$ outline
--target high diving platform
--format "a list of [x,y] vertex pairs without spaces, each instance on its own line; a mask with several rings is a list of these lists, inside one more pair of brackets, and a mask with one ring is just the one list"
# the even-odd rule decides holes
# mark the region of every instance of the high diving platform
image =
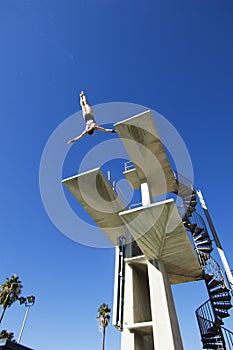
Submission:
[[169,279],[170,284],[175,284],[193,281],[203,279],[203,272],[199,264],[179,213],[173,199],[170,199],[165,201],[154,203],[148,206],[144,206],[130,210],[124,211],[120,213],[120,217],[135,240],[148,261],[153,260],[160,260],[165,266]]
[[124,232],[124,227],[121,219],[118,213],[125,209],[124,205],[123,205],[107,179],[99,167],[63,180],[62,182],[101,229],[113,245],[117,245],[117,238]]
[[130,183],[133,189],[138,189],[142,183],[146,181],[149,185],[152,196],[157,196],[171,192],[177,193],[178,189],[177,183],[170,165],[157,129],[155,125],[150,110],[147,111],[132,117],[118,123],[114,124],[115,128],[120,131],[119,135],[124,146],[135,168],[126,169],[124,173],[125,177]]
[[[126,208],[99,167],[63,180],[62,182],[105,234],[112,244],[116,247],[118,238],[129,231],[132,236],[145,256],[149,260],[160,259],[164,264],[169,275],[170,284],[179,283],[202,279],[202,271],[198,262],[181,217],[173,200],[168,200],[147,205],[142,204],[139,208],[131,209]],[[147,182],[153,197],[170,192],[177,192],[180,184],[175,178],[150,111],[147,111],[115,124],[115,128],[120,131],[120,137],[134,165],[133,169],[123,172],[126,178],[134,189],[139,188],[143,182]]]

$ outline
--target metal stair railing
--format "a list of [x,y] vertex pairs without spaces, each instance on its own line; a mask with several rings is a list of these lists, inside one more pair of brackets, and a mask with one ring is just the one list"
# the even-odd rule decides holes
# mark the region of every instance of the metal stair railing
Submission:
[[213,274],[215,279],[221,281],[222,281],[223,284],[226,285],[223,273],[221,269],[219,264],[217,262],[212,256],[208,255],[208,259],[206,261],[206,257],[203,256],[206,254],[202,253],[200,255],[202,256],[203,254],[202,260],[204,257],[205,265],[202,265],[204,270],[205,274]]
[[208,344],[214,344],[219,346],[215,348],[226,350],[233,350],[233,333],[224,327],[214,322],[214,315],[211,303],[209,299],[208,301],[201,305],[196,311],[196,315],[199,327],[201,334],[201,339],[203,343],[203,347],[206,349],[212,349],[213,347],[208,348]]
[[132,170],[136,169],[135,168],[134,163],[132,161],[128,161],[124,163],[124,171],[126,172]]
[[[230,292],[233,297],[233,286],[231,282],[230,282],[226,273],[225,272],[226,279],[228,283]],[[233,270],[231,270],[231,273],[233,277]]]
[[173,170],[173,174],[175,179],[177,182],[182,184],[186,186],[187,187],[188,187],[192,190],[194,190],[193,183],[193,182],[179,173],[175,170]]
[[[199,249],[199,244],[201,248],[202,237],[208,238],[209,236],[204,219],[195,211],[188,219],[190,224],[196,224],[196,227],[203,229],[199,236],[195,234],[195,228],[192,233],[196,251],[200,265],[202,266],[205,280],[210,299],[196,310],[196,315],[201,335],[203,345],[203,349],[233,350],[233,333],[222,326],[223,322],[222,317],[228,317],[229,315],[225,309],[227,303],[223,301],[221,306],[221,300],[218,300],[219,296],[224,299],[228,293],[228,290],[224,291],[226,284],[223,273],[219,264],[213,259],[209,253],[206,253]],[[215,289],[213,284],[213,291],[210,287],[210,281],[219,281],[222,286],[222,291],[218,293],[218,297],[217,299],[212,296],[213,292]]]
[[129,208],[129,201],[126,197],[124,193],[121,189],[117,182],[112,175],[110,171],[107,172],[107,177],[108,181],[110,184],[113,190],[118,197],[126,208]]
[[197,316],[199,316],[209,321],[214,323],[215,317],[212,306],[210,299],[208,300],[200,306],[198,308],[195,312]]
[[[223,316],[219,316],[218,313],[221,308],[221,301],[216,299],[212,291],[209,287],[209,281],[214,280],[219,281],[222,285],[222,290],[215,293],[219,296],[225,297],[229,290],[223,291],[226,286],[224,276],[220,267],[218,263],[208,254],[203,253],[199,253],[198,256],[201,266],[202,266],[210,299],[199,307],[196,311],[196,315],[201,335],[204,350],[205,349],[212,349],[214,348],[222,350],[233,350],[233,333],[222,326],[223,322],[222,318]],[[216,288],[213,286],[213,292]],[[226,304],[223,302],[223,306]],[[226,315],[228,315],[226,310]]]
[[202,228],[203,228],[204,231],[207,231],[207,228],[204,220],[200,214],[198,214],[195,210],[195,213],[194,211],[190,217],[189,216],[190,223],[195,224],[197,224],[197,227]]
[[225,279],[223,273],[219,264],[212,258],[210,254],[213,249],[211,240],[204,220],[201,215],[196,212],[195,207],[196,206],[195,199],[192,194],[185,198],[184,197],[183,206],[178,208],[179,212],[187,231],[191,232],[193,241],[198,259],[203,271],[203,276],[205,280],[210,299],[202,305],[196,310],[196,315],[201,335],[201,339],[203,344],[203,349],[233,350],[233,333],[222,326],[223,324],[223,318],[230,316],[227,310],[232,307],[230,303],[230,295],[226,285]]

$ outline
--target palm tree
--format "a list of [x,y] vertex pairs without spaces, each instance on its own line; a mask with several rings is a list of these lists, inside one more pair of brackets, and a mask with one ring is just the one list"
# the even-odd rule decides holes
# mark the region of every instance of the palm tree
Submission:
[[1,331],[0,336],[0,340],[12,340],[14,336],[14,333],[10,332],[8,332],[8,331],[4,329],[4,330]]
[[104,350],[105,346],[105,331],[107,326],[108,326],[110,318],[110,314],[111,310],[108,306],[107,304],[103,303],[98,310],[98,314],[96,318],[99,319],[99,323],[102,328],[103,332],[102,333],[102,350]]
[[22,286],[21,281],[20,281],[18,276],[14,275],[13,274],[10,278],[6,278],[6,281],[1,285],[0,286],[0,305],[2,305],[2,312],[0,318],[0,324],[2,320],[6,310],[9,307],[16,301],[18,300],[18,296],[20,295]]

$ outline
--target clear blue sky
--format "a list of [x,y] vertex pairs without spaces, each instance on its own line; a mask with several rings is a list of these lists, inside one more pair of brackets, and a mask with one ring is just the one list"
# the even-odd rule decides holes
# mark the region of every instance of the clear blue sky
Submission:
[[[105,301],[112,308],[114,261],[114,250],[93,248],[75,243],[62,234],[51,222],[42,204],[39,186],[39,168],[42,152],[50,136],[60,123],[79,110],[78,93],[83,88],[93,105],[111,102],[129,102],[142,105],[157,111],[169,120],[181,135],[191,155],[195,177],[195,187],[202,189],[231,266],[233,267],[231,230],[232,202],[232,170],[233,50],[233,3],[229,0],[175,0],[116,1],[98,0],[48,0],[1,0],[0,5],[0,63],[1,163],[1,222],[1,258],[0,283],[13,273],[19,275],[24,285],[23,295],[36,295],[36,303],[30,311],[22,342],[36,350],[60,350],[71,348],[90,350],[101,348],[101,335],[98,330],[95,318],[99,305]],[[194,310],[208,299],[203,281],[174,287],[174,293],[185,349],[194,350],[201,348]],[[72,175],[76,173],[80,160],[80,154],[85,154],[94,144],[106,139],[106,135],[99,135],[94,138],[87,138],[72,147],[63,172]],[[7,310],[2,327],[14,331],[17,338],[26,308],[15,305]],[[120,334],[110,326],[107,332],[107,349],[116,350],[120,348]],[[228,328],[233,329],[232,321],[228,321]]]

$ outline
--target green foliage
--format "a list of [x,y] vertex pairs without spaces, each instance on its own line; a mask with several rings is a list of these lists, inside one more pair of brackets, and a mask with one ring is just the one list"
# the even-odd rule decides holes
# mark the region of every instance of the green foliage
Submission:
[[99,323],[103,330],[102,337],[102,350],[106,349],[105,348],[105,331],[107,326],[108,326],[110,318],[110,314],[111,310],[108,306],[108,305],[104,303],[99,307],[98,312],[98,314],[96,318],[99,320]]
[[21,292],[22,285],[20,279],[19,281],[19,277],[15,275],[12,275],[10,278],[6,278],[6,280],[0,287],[0,305],[1,305],[9,307],[17,300],[18,300],[18,297]]
[[0,286],[0,305],[2,305],[2,313],[0,317],[0,324],[1,322],[3,317],[6,310],[6,308],[10,307],[15,301],[17,301],[19,296],[21,292],[22,286],[21,281],[20,281],[18,276],[14,275],[13,274],[10,278],[6,278],[6,281],[1,285]]
[[10,332],[8,332],[8,331],[4,329],[4,330],[1,331],[0,336],[0,340],[12,340],[14,336],[14,333]]
[[106,328],[108,326],[110,318],[110,314],[111,310],[108,306],[108,305],[104,303],[99,307],[98,312],[97,319],[99,319],[100,324],[102,328]]

